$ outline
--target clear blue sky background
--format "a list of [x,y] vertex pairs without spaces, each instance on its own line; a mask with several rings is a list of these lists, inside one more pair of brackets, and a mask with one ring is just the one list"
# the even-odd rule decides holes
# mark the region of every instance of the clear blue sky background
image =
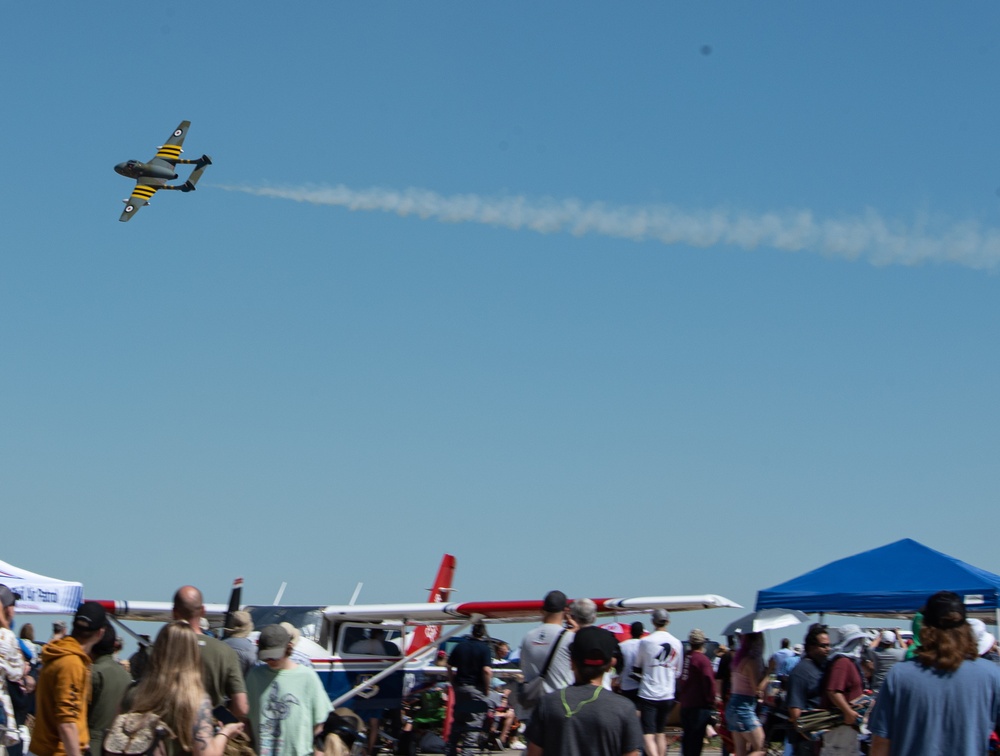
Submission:
[[[0,496],[8,513],[3,559],[37,572],[84,581],[88,597],[164,600],[187,581],[223,602],[232,577],[245,575],[249,601],[268,602],[284,579],[289,602],[345,602],[363,579],[362,601],[422,601],[442,551],[458,555],[457,599],[538,598],[551,587],[593,596],[717,592],[751,607],[757,591],[834,559],[907,536],[993,571],[1000,443],[998,293],[1000,7],[991,3],[601,3],[571,2],[41,4],[7,3],[0,14],[0,73],[5,141],[0,299]],[[183,118],[192,121],[185,154],[215,159],[195,194],[161,193],[127,225],[116,221],[132,185],[111,170],[125,158],[147,160]],[[512,217],[511,202],[535,220],[574,199],[582,209],[536,232]],[[422,215],[395,213],[392,192],[431,191]],[[696,618],[712,634],[732,617],[722,612]],[[347,210],[348,204],[370,189],[373,209]],[[455,212],[455,195],[484,212]]]

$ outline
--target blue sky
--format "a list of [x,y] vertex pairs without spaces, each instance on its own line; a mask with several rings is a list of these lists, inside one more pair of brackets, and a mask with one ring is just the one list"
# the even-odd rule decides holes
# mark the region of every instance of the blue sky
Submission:
[[[7,6],[2,12],[0,62],[6,143],[0,288],[0,495],[25,526],[1,557],[32,571],[84,581],[88,596],[160,600],[190,581],[221,602],[233,576],[244,575],[248,600],[269,601],[284,580],[287,602],[344,602],[363,580],[362,601],[419,600],[444,550],[458,555],[457,599],[532,599],[552,587],[593,596],[716,592],[752,606],[756,591],[840,557],[905,536],[997,572],[991,526],[997,493],[1000,264],[996,5],[919,3],[391,3],[179,4]],[[128,225],[116,221],[132,185],[111,170],[122,159],[148,159],[182,119],[192,120],[185,154],[215,159],[195,194],[162,193]],[[694,620],[713,633],[728,621],[722,612]]]

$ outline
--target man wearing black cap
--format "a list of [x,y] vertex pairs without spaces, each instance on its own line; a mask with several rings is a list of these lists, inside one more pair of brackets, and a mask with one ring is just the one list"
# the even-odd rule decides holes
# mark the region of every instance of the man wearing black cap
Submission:
[[[574,680],[569,653],[574,634],[564,626],[567,597],[563,592],[554,589],[545,596],[542,609],[542,625],[528,632],[521,643],[520,661],[524,682],[527,683],[541,676],[544,669],[543,684],[546,693],[571,685]],[[530,719],[530,711],[518,713],[522,719]]]
[[88,724],[88,700],[90,693],[90,653],[104,635],[107,622],[105,610],[97,602],[84,602],[77,610],[70,635],[45,645],[42,651],[42,667],[36,691],[36,719],[31,742],[31,752],[40,756],[80,756],[88,750],[90,743]]
[[943,591],[933,595],[923,610],[923,624],[920,631],[920,645],[914,660],[898,663],[890,669],[880,689],[869,724],[873,737],[871,756],[887,756],[917,754],[948,754],[952,756],[981,756],[989,751],[990,733],[1000,729],[1000,667],[979,657],[975,639],[966,618],[966,608],[961,598],[953,592]]
[[131,676],[114,657],[117,636],[114,627],[109,623],[105,628],[104,635],[91,652],[92,661],[91,672],[91,695],[88,707],[88,726],[92,754],[101,754],[105,732],[119,712],[120,705],[132,681]]
[[601,680],[621,653],[613,633],[599,627],[587,626],[576,633],[570,651],[575,684],[542,697],[527,728],[528,756],[620,756],[637,754],[643,742],[641,730],[632,702],[603,688]]

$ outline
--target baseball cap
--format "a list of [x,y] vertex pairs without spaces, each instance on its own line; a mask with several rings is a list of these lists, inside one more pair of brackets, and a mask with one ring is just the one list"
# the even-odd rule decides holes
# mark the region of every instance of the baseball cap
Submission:
[[543,611],[546,613],[554,613],[564,611],[567,604],[567,597],[563,592],[556,590],[551,590],[545,597],[543,603]]
[[652,622],[655,624],[661,624],[670,620],[670,613],[665,609],[660,608],[653,611],[651,615]]
[[950,629],[958,627],[966,622],[966,607],[958,595],[949,591],[940,591],[929,598],[923,612],[923,625],[942,629]]
[[701,629],[695,628],[690,631],[688,640],[692,644],[704,644],[706,640],[706,637],[704,633]]
[[0,584],[0,603],[5,608],[15,605],[16,601],[20,599],[21,595],[12,591],[7,585]]
[[259,660],[280,659],[284,657],[288,646],[291,641],[291,637],[287,630],[280,625],[268,625],[262,629],[258,641],[258,656]]
[[105,610],[101,604],[93,601],[89,601],[81,604],[78,608],[73,620],[73,626],[74,630],[78,628],[85,631],[90,631],[97,630],[107,625],[107,615]]
[[620,653],[618,642],[610,631],[594,626],[587,626],[576,632],[570,648],[571,660],[589,666],[603,666],[610,663],[614,657]]
[[886,630],[881,632],[881,642],[887,644],[894,644],[896,640],[896,636],[894,632],[890,630]]

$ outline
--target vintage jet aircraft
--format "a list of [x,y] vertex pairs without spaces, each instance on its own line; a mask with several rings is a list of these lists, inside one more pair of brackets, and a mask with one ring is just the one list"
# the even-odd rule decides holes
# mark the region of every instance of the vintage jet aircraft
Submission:
[[[456,559],[445,554],[428,603],[330,605],[326,606],[243,606],[252,616],[256,628],[286,620],[299,629],[303,638],[295,648],[308,654],[335,707],[357,696],[363,708],[397,708],[403,695],[421,678],[438,647],[476,622],[526,622],[538,620],[542,612],[542,600],[512,601],[448,602]],[[617,616],[648,612],[660,608],[676,611],[741,607],[723,596],[707,595],[593,599],[601,616]],[[173,606],[168,602],[100,601],[115,619],[169,621]],[[240,600],[235,592],[230,604],[205,604],[206,616],[220,626],[227,612],[234,610]],[[369,643],[359,652],[358,641],[368,641],[377,636],[382,642],[382,654],[373,654]],[[440,626],[449,626],[448,632],[440,633]],[[407,632],[410,627],[417,629],[412,635]]]
[[[154,157],[147,163],[131,160],[116,165],[114,170],[121,175],[137,181],[136,185],[128,199],[123,200],[126,206],[119,220],[126,223],[142,207],[148,204],[151,197],[160,189],[188,192],[195,190],[195,186],[203,174],[205,167],[212,164],[210,157],[203,154],[201,158],[190,160],[180,158],[182,145],[190,125],[190,121],[183,121],[172,134],[165,144],[160,147]],[[179,164],[195,164],[195,168],[185,183],[180,185],[168,185],[167,181],[179,178],[174,167]]]

